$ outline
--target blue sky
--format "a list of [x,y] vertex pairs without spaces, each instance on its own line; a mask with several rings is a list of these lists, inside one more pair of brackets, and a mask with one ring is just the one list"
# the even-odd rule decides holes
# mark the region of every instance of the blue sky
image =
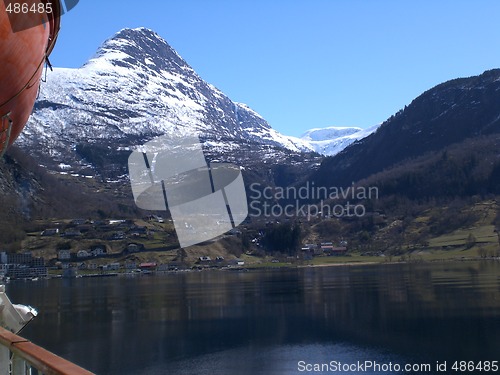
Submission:
[[156,31],[207,81],[215,85],[233,100],[246,103],[264,117],[276,129],[284,134],[298,136],[310,128],[332,126],[355,126],[366,127],[382,122],[427,89],[446,80],[480,74],[485,70],[500,67],[500,0],[414,0],[164,0],[145,0],[141,2],[126,0],[81,0],[77,6],[63,17],[60,37],[51,59],[53,66],[79,67],[92,56],[101,43],[122,28],[145,26]]

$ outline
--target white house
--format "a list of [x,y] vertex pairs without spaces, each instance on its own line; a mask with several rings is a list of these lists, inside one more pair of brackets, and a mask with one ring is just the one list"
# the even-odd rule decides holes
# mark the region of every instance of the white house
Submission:
[[70,260],[71,258],[71,254],[70,250],[60,250],[58,253],[58,259],[61,260]]
[[104,248],[102,247],[96,247],[91,250],[91,255],[95,256],[104,255],[106,252]]
[[77,252],[77,258],[83,259],[81,258],[87,258],[91,256],[91,255],[88,251],[84,250],[81,250]]

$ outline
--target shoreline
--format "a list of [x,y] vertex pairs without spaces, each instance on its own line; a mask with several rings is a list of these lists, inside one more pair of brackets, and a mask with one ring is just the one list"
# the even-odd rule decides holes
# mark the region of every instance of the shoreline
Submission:
[[378,262],[374,261],[347,262],[311,264],[284,264],[272,266],[267,266],[249,265],[246,267],[218,268],[186,269],[167,271],[154,271],[146,273],[138,272],[123,272],[82,274],[78,274],[73,277],[63,277],[62,275],[54,274],[46,278],[9,279],[5,282],[26,282],[30,281],[34,282],[43,280],[58,279],[68,279],[112,277],[146,277],[164,275],[170,275],[199,272],[216,271],[229,272],[255,272],[264,270],[267,271],[272,270],[274,271],[296,269],[317,268],[340,267],[361,267],[383,265],[406,265],[425,264],[448,263],[473,262],[500,262],[500,258],[469,258],[457,259],[450,258],[448,259],[422,260],[422,259],[410,261],[382,261]]

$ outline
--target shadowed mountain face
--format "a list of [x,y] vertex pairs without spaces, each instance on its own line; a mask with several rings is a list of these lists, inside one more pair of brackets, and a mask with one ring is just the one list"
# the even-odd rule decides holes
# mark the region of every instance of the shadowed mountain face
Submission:
[[338,186],[347,185],[381,171],[409,159],[417,157],[429,152],[438,151],[467,139],[500,132],[500,69],[485,72],[479,76],[457,79],[443,83],[427,91],[418,97],[409,105],[386,121],[374,134],[353,144],[335,157],[326,159],[318,171],[314,173],[313,179],[321,184]]

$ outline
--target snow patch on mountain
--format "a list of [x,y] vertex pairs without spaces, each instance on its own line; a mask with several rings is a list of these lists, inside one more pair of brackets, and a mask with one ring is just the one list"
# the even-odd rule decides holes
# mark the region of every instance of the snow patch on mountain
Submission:
[[338,154],[351,144],[358,140],[365,138],[376,131],[380,125],[376,125],[365,129],[357,127],[331,127],[310,129],[301,136],[300,140],[306,144],[311,149],[322,155],[331,156]]

